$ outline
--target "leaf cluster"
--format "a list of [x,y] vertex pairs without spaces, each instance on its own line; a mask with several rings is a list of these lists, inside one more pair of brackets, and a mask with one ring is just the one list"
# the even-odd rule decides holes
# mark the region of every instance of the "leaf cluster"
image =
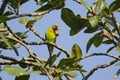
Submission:
[[[76,71],[80,72],[82,74],[87,71],[85,69],[84,71],[84,66],[80,64],[81,60],[82,60],[83,56],[82,50],[78,44],[75,44],[72,46],[70,56],[60,59],[58,58],[61,54],[61,52],[59,52],[50,57],[48,60],[43,60],[43,61],[38,58],[37,53],[32,53],[32,51],[30,50],[28,45],[33,45],[37,44],[37,45],[50,44],[60,50],[64,53],[66,51],[60,47],[56,45],[58,44],[53,44],[49,42],[39,44],[37,42],[33,42],[29,43],[25,42],[25,39],[29,37],[27,34],[28,31],[24,32],[13,32],[6,24],[5,26],[6,23],[14,18],[19,18],[19,23],[24,24],[24,26],[30,30],[43,41],[47,41],[43,38],[37,33],[32,29],[35,23],[42,18],[43,15],[53,10],[56,10],[61,9],[61,18],[66,25],[70,28],[69,32],[70,36],[78,35],[80,31],[84,30],[84,33],[90,34],[94,34],[88,41],[86,47],[86,52],[88,52],[93,44],[95,47],[99,47],[102,44],[107,45],[112,43],[111,47],[108,48],[107,53],[116,48],[116,51],[120,52],[120,25],[116,18],[114,14],[117,12],[120,12],[120,0],[115,0],[111,3],[109,4],[104,0],[97,0],[91,5],[90,5],[86,2],[83,0],[74,0],[78,3],[75,3],[84,6],[88,11],[85,16],[81,16],[80,14],[75,15],[75,13],[70,9],[65,7],[65,0],[34,0],[39,8],[33,11],[36,13],[30,14],[19,14],[19,11],[22,5],[27,3],[30,0],[8,0],[7,4],[5,8],[7,7],[7,10],[4,10],[4,12],[0,17],[0,48],[4,50],[14,50],[14,51],[18,57],[19,55],[18,48],[20,48],[15,45],[18,45],[19,41],[23,43],[22,46],[25,46],[28,51],[29,55],[25,61],[25,59],[19,60],[14,59],[10,58],[15,65],[17,61],[17,64],[19,64],[15,66],[11,65],[7,65],[5,66],[1,69],[11,75],[16,76],[15,80],[29,80],[30,76],[30,74],[37,73],[35,74],[46,75],[49,77],[49,75],[53,77],[53,80],[60,80],[62,76],[68,76],[73,78],[77,76]],[[32,16],[34,18],[28,18]],[[58,60],[58,63],[55,62]],[[12,63],[8,63],[8,64],[12,64]],[[119,62],[117,65],[119,66]]]

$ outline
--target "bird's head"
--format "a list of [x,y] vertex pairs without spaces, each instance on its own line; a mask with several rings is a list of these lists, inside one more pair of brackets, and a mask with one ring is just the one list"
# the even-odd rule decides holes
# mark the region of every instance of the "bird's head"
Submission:
[[56,31],[57,29],[58,31],[60,27],[56,25],[52,25],[52,28]]

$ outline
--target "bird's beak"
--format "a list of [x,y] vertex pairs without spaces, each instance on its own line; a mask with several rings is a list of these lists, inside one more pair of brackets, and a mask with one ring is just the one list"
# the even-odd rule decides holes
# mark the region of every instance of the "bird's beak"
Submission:
[[57,26],[56,30],[59,30],[60,28],[61,27]]
[[60,35],[59,32],[55,32],[56,36],[59,36]]

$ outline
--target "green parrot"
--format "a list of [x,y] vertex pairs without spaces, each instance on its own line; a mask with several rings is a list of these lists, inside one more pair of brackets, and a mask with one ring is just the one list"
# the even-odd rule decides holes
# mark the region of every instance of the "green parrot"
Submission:
[[[55,25],[53,25],[47,29],[45,35],[45,37],[47,41],[55,43],[56,41],[56,39],[59,34],[60,33],[55,32],[58,30],[59,30],[59,26]],[[48,44],[47,47],[48,45],[48,49],[50,56],[52,56],[54,47],[53,46]]]

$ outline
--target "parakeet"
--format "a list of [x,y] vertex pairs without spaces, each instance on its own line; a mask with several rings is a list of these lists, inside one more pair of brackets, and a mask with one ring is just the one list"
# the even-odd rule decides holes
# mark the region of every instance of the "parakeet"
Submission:
[[[45,35],[45,37],[47,41],[55,43],[56,41],[57,36],[60,35],[55,31],[59,30],[59,26],[55,25],[53,25],[47,29]],[[48,44],[47,47],[48,45],[48,49],[50,56],[52,56],[54,47],[53,46]]]

